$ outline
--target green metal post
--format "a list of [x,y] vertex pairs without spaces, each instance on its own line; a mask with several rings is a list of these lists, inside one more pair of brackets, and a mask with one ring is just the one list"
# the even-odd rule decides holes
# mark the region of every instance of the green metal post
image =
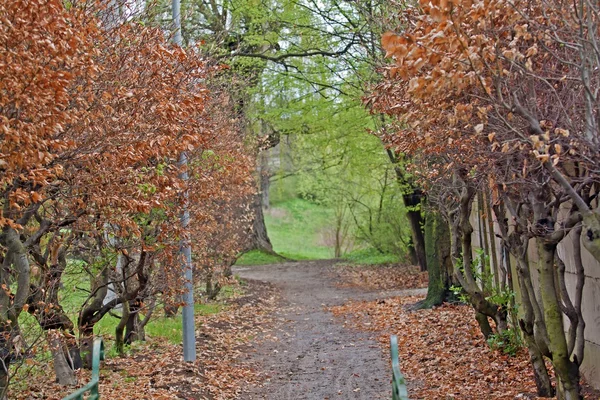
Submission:
[[409,400],[406,385],[405,379],[400,370],[399,363],[399,359],[398,340],[396,335],[391,335],[390,340],[390,350],[392,362],[392,370],[393,374],[392,381],[392,400]]
[[96,338],[94,341],[92,359],[92,374],[91,381],[86,385],[61,400],[83,400],[87,398],[83,396],[88,392],[87,400],[98,400],[100,397],[99,393],[100,361],[104,359],[104,344],[102,338]]

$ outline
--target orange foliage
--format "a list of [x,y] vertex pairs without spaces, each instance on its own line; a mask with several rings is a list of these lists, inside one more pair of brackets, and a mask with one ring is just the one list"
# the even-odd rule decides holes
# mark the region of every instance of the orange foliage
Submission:
[[[193,260],[200,265],[215,265],[234,258],[243,246],[243,237],[250,220],[245,201],[254,189],[251,172],[255,163],[242,126],[232,115],[231,101],[208,86],[214,70],[195,49],[186,50],[170,44],[161,29],[145,26],[135,21],[110,21],[110,11],[94,0],[73,3],[67,10],[63,1],[17,0],[0,4],[0,44],[4,50],[0,55],[0,185],[2,192],[0,229],[19,229],[21,238],[40,274],[31,280],[43,297],[53,292],[54,300],[62,271],[58,266],[58,253],[84,260],[87,265],[101,265],[101,269],[88,268],[93,285],[106,288],[109,283],[123,287],[118,290],[119,302],[133,302],[137,308],[159,291],[165,296],[178,294],[176,288],[182,287],[181,265],[176,256],[183,239],[190,240],[198,254]],[[179,221],[186,203],[193,218],[184,232]],[[110,309],[89,310],[88,328]],[[114,267],[117,258],[124,261],[125,274]],[[179,165],[180,154],[188,154],[188,167]],[[100,303],[86,300],[82,307],[102,307]],[[191,178],[185,182],[181,177],[184,167]],[[91,298],[102,291],[92,289]],[[2,246],[1,259],[7,256]]]
[[[557,165],[564,158],[587,164],[590,170],[597,163],[598,137],[597,125],[586,127],[588,105],[592,106],[591,115],[597,115],[596,106],[586,99],[586,91],[597,86],[599,75],[595,60],[580,51],[593,51],[590,44],[597,33],[586,28],[583,16],[596,20],[593,10],[579,9],[561,2],[479,1],[468,0],[455,2],[438,1],[424,2],[402,11],[402,26],[410,27],[397,32],[386,32],[382,38],[382,45],[392,62],[386,69],[386,77],[369,100],[376,110],[397,117],[397,131],[380,135],[386,143],[402,152],[433,158],[433,170],[461,165],[467,168],[491,171],[498,166],[504,171],[509,167],[510,175],[498,171],[497,182],[505,182],[526,177],[527,171],[550,159]],[[577,179],[568,169],[562,169],[563,173]]]

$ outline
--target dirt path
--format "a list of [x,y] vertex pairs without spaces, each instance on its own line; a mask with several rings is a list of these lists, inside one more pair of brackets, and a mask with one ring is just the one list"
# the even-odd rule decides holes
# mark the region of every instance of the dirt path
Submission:
[[239,398],[243,400],[268,399],[273,400],[323,400],[327,399],[364,400],[389,399],[391,395],[390,382],[391,377],[389,361],[379,348],[373,336],[344,325],[333,317],[326,308],[354,299],[381,299],[395,295],[425,293],[422,289],[390,292],[377,292],[337,287],[330,272],[334,264],[331,260],[262,266],[242,267],[233,270],[243,278],[269,282],[277,286],[282,292],[282,306],[276,317],[283,321],[281,327],[273,334],[278,339],[261,341],[249,355],[250,359],[267,377],[262,387],[252,388]]

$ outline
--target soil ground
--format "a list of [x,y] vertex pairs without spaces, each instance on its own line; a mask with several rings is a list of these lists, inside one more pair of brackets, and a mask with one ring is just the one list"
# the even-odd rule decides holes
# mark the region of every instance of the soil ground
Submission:
[[246,400],[264,399],[279,400],[325,400],[329,399],[364,400],[389,399],[391,395],[391,369],[389,359],[382,352],[373,333],[359,331],[337,319],[328,311],[329,307],[340,305],[350,300],[386,299],[391,296],[425,294],[427,289],[416,289],[387,291],[342,287],[338,284],[333,267],[336,261],[313,261],[306,262],[234,268],[234,272],[244,279],[266,282],[274,285],[280,290],[282,304],[275,316],[280,322],[276,331],[269,334],[269,340],[260,340],[249,352],[250,362],[265,375],[261,386],[250,387],[239,399]]

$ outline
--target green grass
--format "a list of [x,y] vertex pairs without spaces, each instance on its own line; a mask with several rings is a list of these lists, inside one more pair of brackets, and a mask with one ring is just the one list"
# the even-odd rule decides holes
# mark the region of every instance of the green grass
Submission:
[[[63,286],[59,292],[59,301],[64,310],[74,324],[76,329],[79,310],[87,298],[89,293],[90,283],[81,270],[81,264],[76,261],[70,261],[64,273],[62,279]],[[146,334],[150,337],[161,338],[175,344],[182,342],[182,322],[181,315],[171,318],[162,317],[162,310],[159,305],[152,318],[145,328]],[[94,327],[94,334],[103,336],[107,345],[107,357],[117,356],[111,345],[115,333],[115,329],[120,319],[108,313]],[[21,329],[27,343],[44,342],[44,335],[38,323],[34,317],[23,311],[19,318]],[[195,315],[208,315],[218,313],[224,306],[218,303],[209,303],[207,304],[194,304]],[[233,296],[239,289],[225,285],[218,298],[227,298]],[[49,359],[50,355],[41,352],[35,355],[37,360]]]
[[[180,314],[174,317],[165,317],[159,314],[163,313],[158,309],[145,327],[145,331],[147,336],[155,338],[162,338],[174,344],[182,343],[182,318]],[[94,335],[114,336],[115,328],[120,320],[112,315],[107,315],[100,320],[94,327]],[[195,315],[209,315],[218,313],[222,309],[223,305],[210,303],[208,304],[195,304],[194,309]]]
[[383,254],[375,249],[371,248],[356,250],[344,256],[343,258],[348,261],[354,264],[366,265],[370,265],[391,263],[395,263],[399,261],[398,256],[391,254]]
[[[275,252],[287,258],[295,260],[329,259],[334,257],[334,248],[325,241],[326,234],[333,224],[335,219],[333,209],[296,197],[273,202],[270,209],[265,212],[265,220],[267,231]],[[342,258],[352,263],[367,265],[398,262],[398,256],[391,254],[382,254],[371,248],[354,250]],[[254,265],[280,263],[281,259],[269,254],[255,250],[244,254],[238,261],[236,265]]]
[[334,219],[333,210],[329,208],[298,198],[292,198],[272,203],[270,209],[265,212],[265,221],[270,239],[276,252],[288,258],[296,260],[313,259],[324,259],[333,258],[334,254],[333,248],[323,243],[323,235],[327,229],[332,226]]
[[259,250],[251,250],[238,258],[235,264],[239,266],[244,265],[262,265],[279,263],[285,261],[285,259]]

